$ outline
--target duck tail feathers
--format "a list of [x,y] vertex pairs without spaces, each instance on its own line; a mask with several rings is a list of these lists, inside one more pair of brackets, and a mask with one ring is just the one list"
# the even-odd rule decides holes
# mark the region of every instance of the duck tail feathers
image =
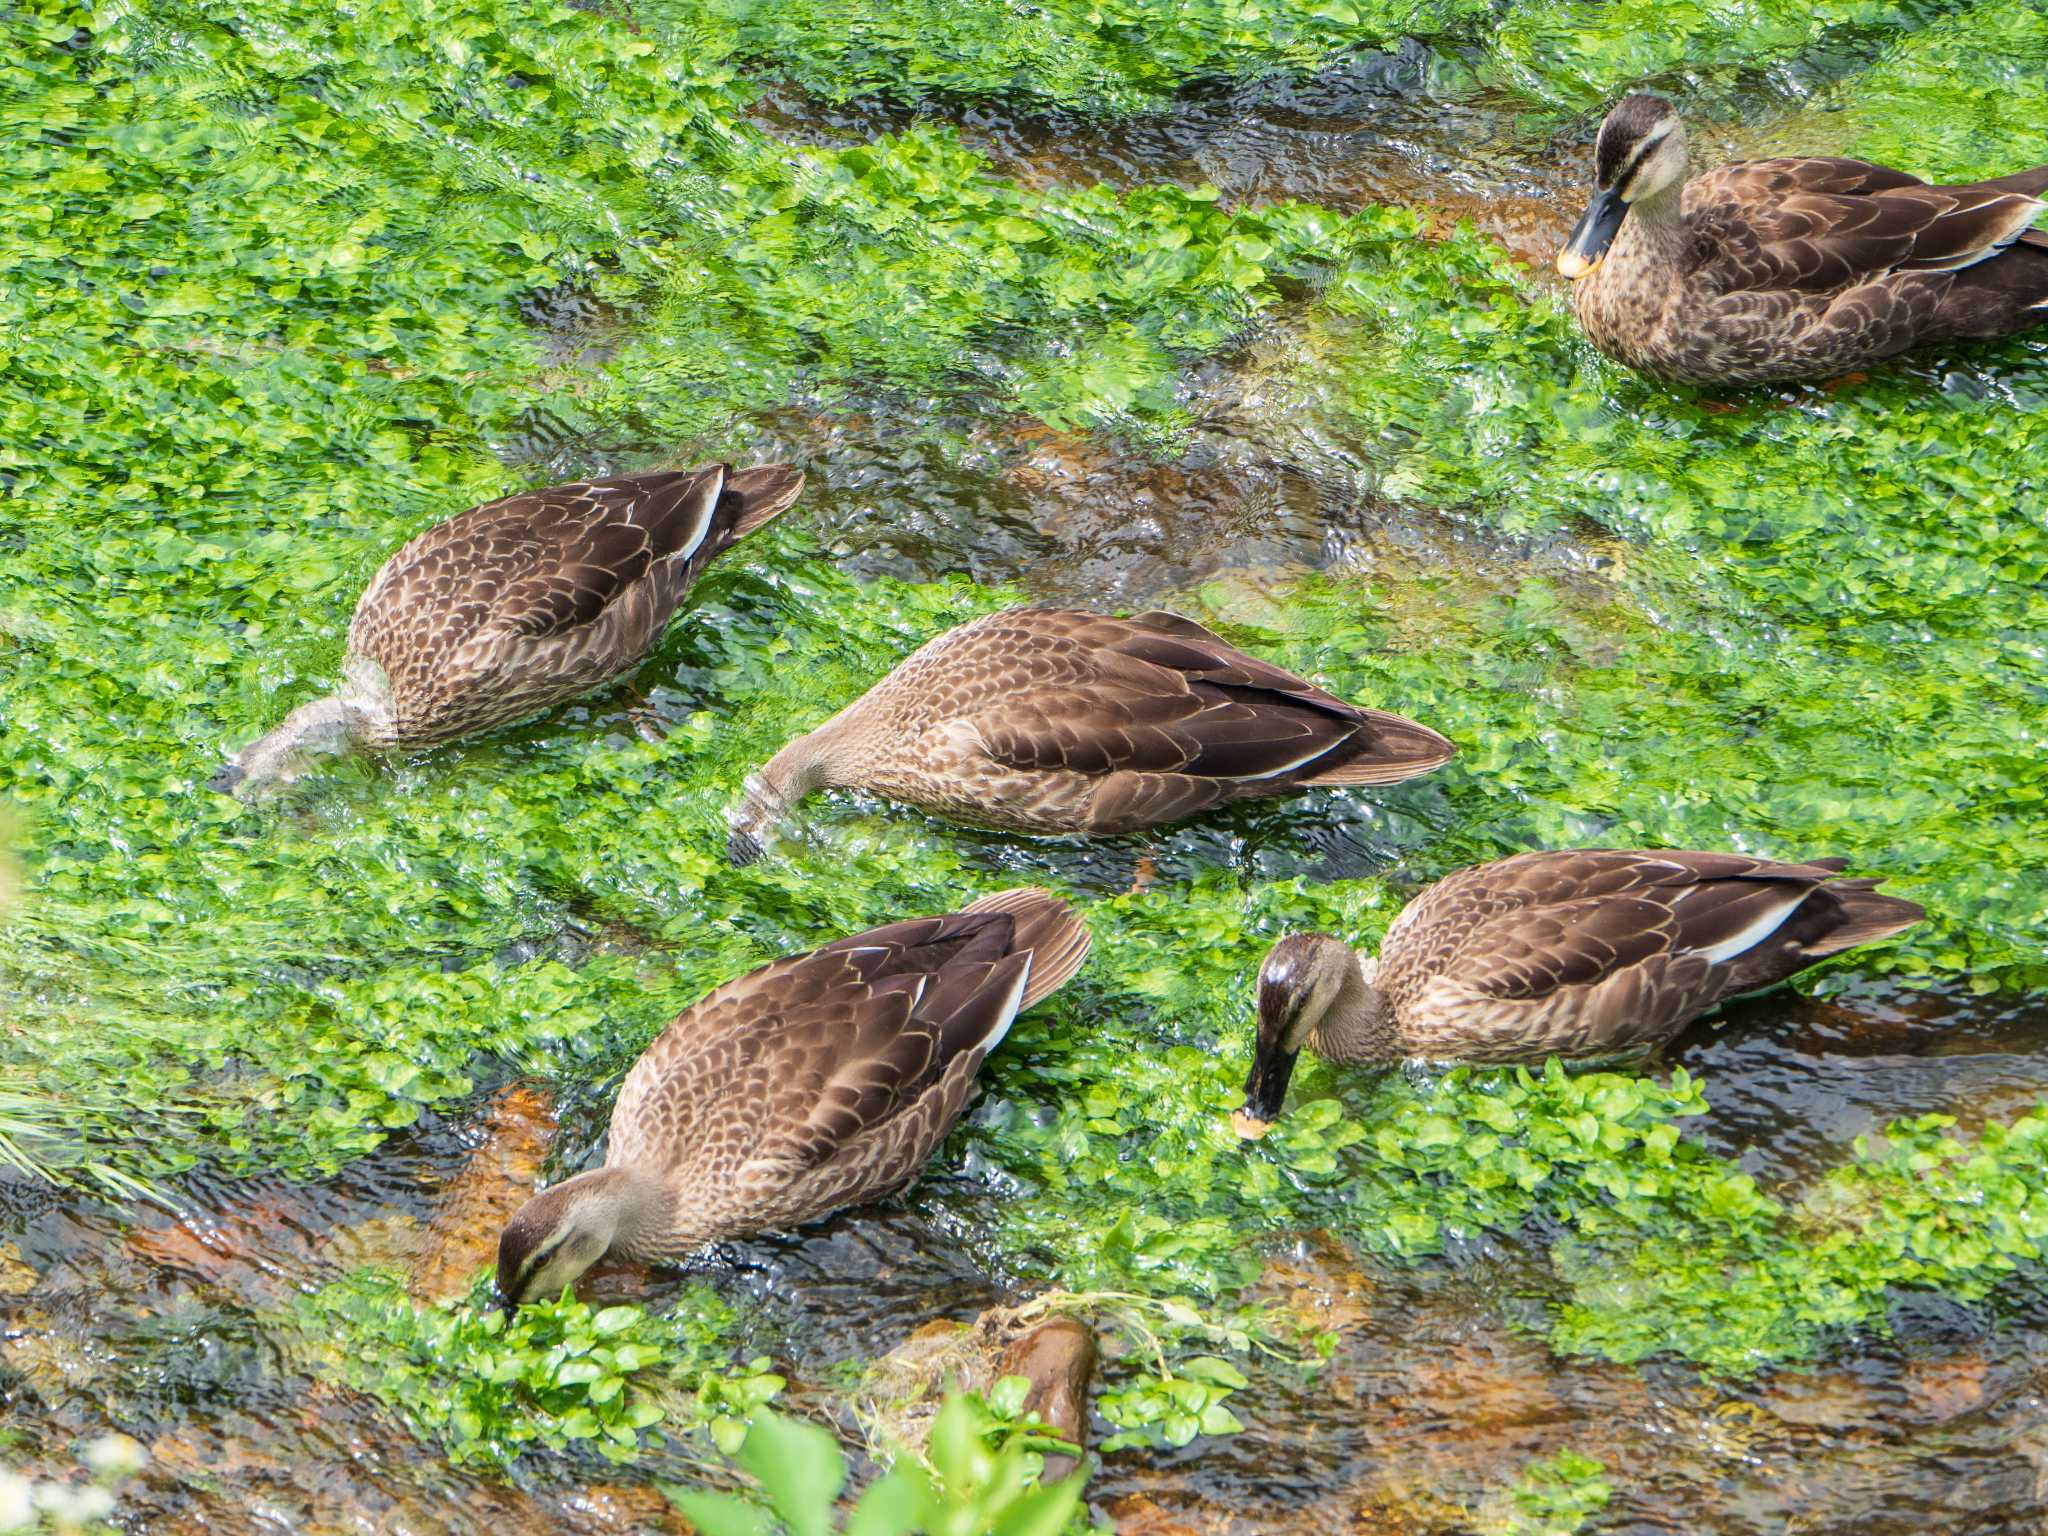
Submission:
[[769,464],[727,473],[719,497],[718,514],[722,521],[729,517],[727,541],[735,541],[757,531],[771,522],[794,504],[806,483],[803,472],[787,464]]
[[963,909],[969,912],[1001,912],[1011,915],[1015,924],[1014,951],[1030,950],[1033,959],[1020,1010],[1031,1008],[1072,979],[1086,959],[1091,943],[1090,931],[1081,915],[1064,899],[1040,887],[1020,887],[981,897]]
[[1878,893],[1874,880],[1831,881],[1821,889],[1834,898],[1841,912],[1840,920],[1825,933],[1804,944],[1805,953],[1817,958],[1891,937],[1919,923],[1925,917],[1925,908],[1911,901]]

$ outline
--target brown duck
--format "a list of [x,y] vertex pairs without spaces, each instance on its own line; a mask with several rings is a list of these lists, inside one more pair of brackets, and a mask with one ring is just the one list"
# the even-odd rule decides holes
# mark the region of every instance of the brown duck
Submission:
[[637,665],[657,643],[688,589],[712,559],[789,508],[802,488],[802,473],[781,464],[738,471],[715,465],[560,485],[483,504],[426,529],[384,562],[356,604],[338,692],[300,705],[272,732],[241,750],[211,781],[220,790],[298,776],[312,757],[359,747],[383,749],[434,744],[518,720],[592,689]]
[[1689,180],[1685,134],[1676,111],[1661,98],[1636,94],[1620,101],[1605,119],[1595,147],[1597,192],[1557,259],[1582,326],[1596,347],[1615,359],[1667,381],[1717,385],[1832,376],[1933,341],[2004,336],[2048,321],[2048,233],[2029,228],[2043,209],[2048,165],[1968,185],[1932,186],[1904,172],[1842,157],[1789,157],[1736,162]]
[[1723,998],[1772,986],[1826,956],[1899,933],[1925,915],[1917,904],[1875,892],[1876,879],[1841,877],[1842,858],[1791,864],[1720,852],[1567,850],[1524,854],[1458,871],[1425,889],[1394,918],[1375,960],[1326,935],[1290,935],[1274,945],[1260,969],[1256,1055],[1236,1125],[1248,1138],[1262,1135],[1279,1114],[1298,1054],[1305,1046],[1328,1061],[1389,1065],[1403,1061],[1538,1062],[1549,1056],[1600,1056],[1663,1042]]
[[1353,705],[1278,667],[1248,656],[1187,619],[1158,611],[1121,619],[1077,611],[1021,607],[972,621],[931,640],[831,720],[782,748],[749,783],[729,843],[734,862],[751,862],[768,831],[811,791],[828,786],[856,787],[974,825],[1050,835],[1113,835],[1152,827],[1235,801],[1292,794],[1311,786],[1390,784],[1425,772],[1452,758],[1455,749],[1441,734],[1398,715]]
[[628,1072],[612,1114],[606,1163],[536,1194],[507,1224],[499,1241],[497,1283],[505,1306],[554,1295],[605,1255],[652,1262],[676,1260],[711,1242],[797,1225],[898,1189],[912,1181],[963,1111],[979,1067],[1018,1015],[1071,979],[1089,951],[1087,926],[1067,904],[1044,890],[1023,887],[981,899],[956,914],[897,922],[773,963],[718,988],[675,1018]]

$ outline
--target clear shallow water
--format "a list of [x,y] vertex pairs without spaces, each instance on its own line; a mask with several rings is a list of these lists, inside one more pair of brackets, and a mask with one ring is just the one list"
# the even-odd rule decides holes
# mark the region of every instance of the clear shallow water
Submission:
[[[1244,1397],[1245,1434],[1171,1454],[1110,1457],[1090,1497],[1127,1532],[1454,1531],[1533,1458],[1571,1447],[1605,1459],[1616,1496],[1591,1527],[1602,1531],[2034,1531],[2048,1515],[2048,1312],[1915,1301],[1895,1309],[1892,1338],[1840,1340],[1818,1365],[1722,1386],[1675,1365],[1632,1368],[1556,1358],[1525,1324],[1558,1288],[1542,1246],[1493,1237],[1414,1267],[1362,1261],[1313,1233],[1275,1257],[1265,1287],[1324,1318],[1341,1336],[1332,1364],[1310,1385],[1268,1368]],[[377,1404],[332,1384],[263,1324],[263,1314],[350,1264],[460,1243],[479,1261],[475,1213],[531,1182],[545,1147],[489,1080],[463,1113],[430,1117],[329,1181],[188,1180],[178,1221],[11,1187],[0,1368],[21,1431],[53,1442],[116,1425],[146,1441],[155,1460],[128,1518],[150,1530],[624,1530],[655,1522],[659,1505],[597,1465],[507,1486],[440,1468]],[[1195,446],[1168,465],[1107,441],[970,416],[949,450],[891,424],[925,404],[877,394],[870,408],[764,416],[762,450],[798,457],[813,476],[803,521],[857,572],[1015,582],[1041,597],[1138,606],[1219,581],[1256,595],[1301,569],[1400,582],[1449,573],[1507,593],[1534,574],[1597,592],[1613,551],[1591,535],[1507,539],[1460,515],[1362,496],[1354,450],[1311,423],[1265,409],[1271,363],[1291,324],[1284,313],[1194,377]],[[1583,127],[1524,136],[1505,106],[1418,101],[1412,65],[1395,61],[1301,88],[1197,98],[1183,111],[1124,127],[963,111],[962,132],[1009,174],[1051,182],[1212,180],[1232,199],[1390,200],[1478,218],[1513,250],[1539,255],[1572,215]],[[1707,1077],[1714,1112],[1687,1130],[1773,1186],[1795,1188],[1862,1135],[1909,1113],[2005,1117],[2048,1092],[2048,1016],[2039,1004],[1876,989],[1850,1000],[1757,999],[1688,1034],[1666,1058]],[[746,1308],[749,1343],[787,1366],[796,1401],[823,1407],[835,1367],[880,1353],[934,1315],[965,1317],[1039,1279],[997,1259],[986,1237],[999,1187],[942,1165],[897,1209],[844,1216],[801,1238],[743,1245],[700,1271]],[[1145,856],[1165,883],[1220,865],[1272,877],[1344,878],[1394,867],[1446,811],[1426,782],[1368,799],[1255,811],[1150,841],[1087,851],[968,839],[974,860],[1023,875],[1052,868],[1092,893],[1123,890]],[[564,903],[535,909],[517,955],[654,947]],[[898,125],[895,116],[833,113],[783,94],[762,114],[780,133],[837,142]],[[529,316],[584,355],[626,322],[590,306],[551,305]],[[601,1084],[566,1103],[553,1172],[579,1165],[603,1123]],[[570,473],[594,467],[570,428],[539,421],[510,457]],[[636,716],[609,696],[535,730],[634,731]],[[623,1272],[592,1286],[595,1297],[668,1301],[681,1282]],[[693,701],[654,691],[648,710],[673,725]]]

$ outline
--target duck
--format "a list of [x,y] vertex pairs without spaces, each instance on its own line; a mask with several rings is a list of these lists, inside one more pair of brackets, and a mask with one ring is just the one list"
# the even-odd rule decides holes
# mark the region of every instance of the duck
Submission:
[[2048,165],[1968,185],[1935,186],[1903,171],[1841,157],[1783,157],[1736,162],[1690,179],[1685,132],[1676,109],[1660,97],[1638,93],[1621,99],[1604,119],[1595,146],[1596,193],[1556,258],[1582,329],[1600,352],[1665,382],[1711,386],[1832,378],[1928,342],[2006,336],[2048,321],[2048,232],[2030,228],[2045,206]]
[[1435,769],[1456,753],[1445,736],[1400,715],[1352,704],[1275,665],[1249,656],[1187,618],[1156,610],[1125,618],[1072,609],[1021,606],[982,617],[945,632],[911,654],[870,690],[813,731],[792,740],[746,781],[744,799],[732,817],[729,856],[739,865],[759,858],[765,835],[814,789],[855,787],[971,825],[1050,836],[1106,836],[1144,830],[1237,801],[1289,795],[1310,787],[1391,784]]
[[1876,891],[1882,878],[1846,877],[1841,857],[1790,863],[1716,851],[1574,849],[1525,853],[1459,870],[1423,890],[1394,917],[1375,958],[1323,934],[1287,934],[1270,947],[1258,976],[1256,1053],[1235,1127],[1247,1140],[1261,1138],[1278,1118],[1299,1053],[1306,1047],[1328,1062],[1389,1066],[1410,1060],[1499,1064],[1622,1055],[1664,1042],[1725,998],[1774,986],[1825,957],[1896,935],[1924,918],[1920,905]]
[[1016,1017],[1058,990],[1078,972],[1091,944],[1086,922],[1067,902],[1041,887],[1019,887],[978,899],[955,913],[897,921],[761,967],[716,989],[674,1017],[628,1071],[612,1111],[605,1163],[539,1191],[514,1214],[499,1235],[495,1284],[504,1310],[559,1293],[606,1255],[649,1263],[675,1263],[716,1242],[799,1226],[843,1208],[881,1198],[910,1184],[961,1115],[985,1058],[1002,1042]]
[[716,464],[556,485],[484,503],[423,530],[383,563],[360,596],[350,625],[339,690],[295,707],[276,728],[238,751],[209,782],[214,789],[245,795],[259,785],[296,779],[319,757],[358,748],[381,750],[435,745],[535,715],[631,670],[654,648],[691,585],[713,559],[793,505],[803,486],[803,473],[782,463],[742,469]]

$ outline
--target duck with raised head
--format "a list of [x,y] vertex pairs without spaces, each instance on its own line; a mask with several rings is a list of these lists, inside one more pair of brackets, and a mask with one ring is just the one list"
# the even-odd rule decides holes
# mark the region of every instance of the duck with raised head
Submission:
[[858,788],[972,825],[1055,836],[1103,836],[1144,830],[1236,801],[1290,795],[1311,787],[1392,784],[1448,762],[1456,749],[1439,733],[1394,713],[1354,705],[1279,667],[1247,655],[1188,619],[1156,610],[1125,618],[1071,610],[1021,607],[970,621],[930,641],[825,724],[785,745],[747,784],[728,849],[738,864],[758,858],[764,837],[811,791],[833,786]]
[[357,602],[337,692],[298,706],[272,731],[239,751],[210,781],[215,789],[237,791],[298,777],[316,757],[359,748],[377,750],[433,745],[519,720],[597,687],[634,667],[655,647],[691,585],[714,558],[788,509],[802,489],[803,475],[785,464],[738,470],[723,464],[560,485],[487,502],[423,530],[382,564]]
[[1256,1057],[1235,1123],[1241,1135],[1256,1139],[1278,1118],[1298,1055],[1305,1048],[1333,1062],[1390,1066],[1406,1061],[1537,1063],[1548,1057],[1607,1057],[1661,1043],[1725,998],[1775,985],[1824,957],[1895,935],[1922,919],[1922,907],[1875,891],[1878,879],[1844,877],[1839,857],[1790,864],[1719,851],[1583,849],[1528,853],[1460,870],[1426,888],[1394,918],[1375,958],[1327,935],[1293,934],[1275,943],[1260,968]]
[[1087,926],[1067,902],[1040,888],[1018,888],[984,898],[955,913],[892,923],[762,967],[717,989],[675,1017],[629,1071],[612,1112],[606,1163],[539,1192],[516,1213],[500,1235],[496,1284],[505,1307],[555,1295],[605,1255],[647,1262],[675,1262],[714,1242],[795,1226],[898,1190],[914,1179],[965,1108],[979,1068],[1018,1016],[1076,974],[1090,948]]
[[1603,122],[1595,147],[1596,193],[1556,260],[1585,334],[1605,354],[1662,380],[1712,386],[1833,377],[1924,343],[2005,336],[2048,322],[2048,233],[2031,227],[2043,211],[2048,165],[1977,183],[1936,187],[1902,171],[1840,157],[1785,157],[1735,162],[1691,179],[1684,127],[1669,101],[1640,93],[1619,101]]

